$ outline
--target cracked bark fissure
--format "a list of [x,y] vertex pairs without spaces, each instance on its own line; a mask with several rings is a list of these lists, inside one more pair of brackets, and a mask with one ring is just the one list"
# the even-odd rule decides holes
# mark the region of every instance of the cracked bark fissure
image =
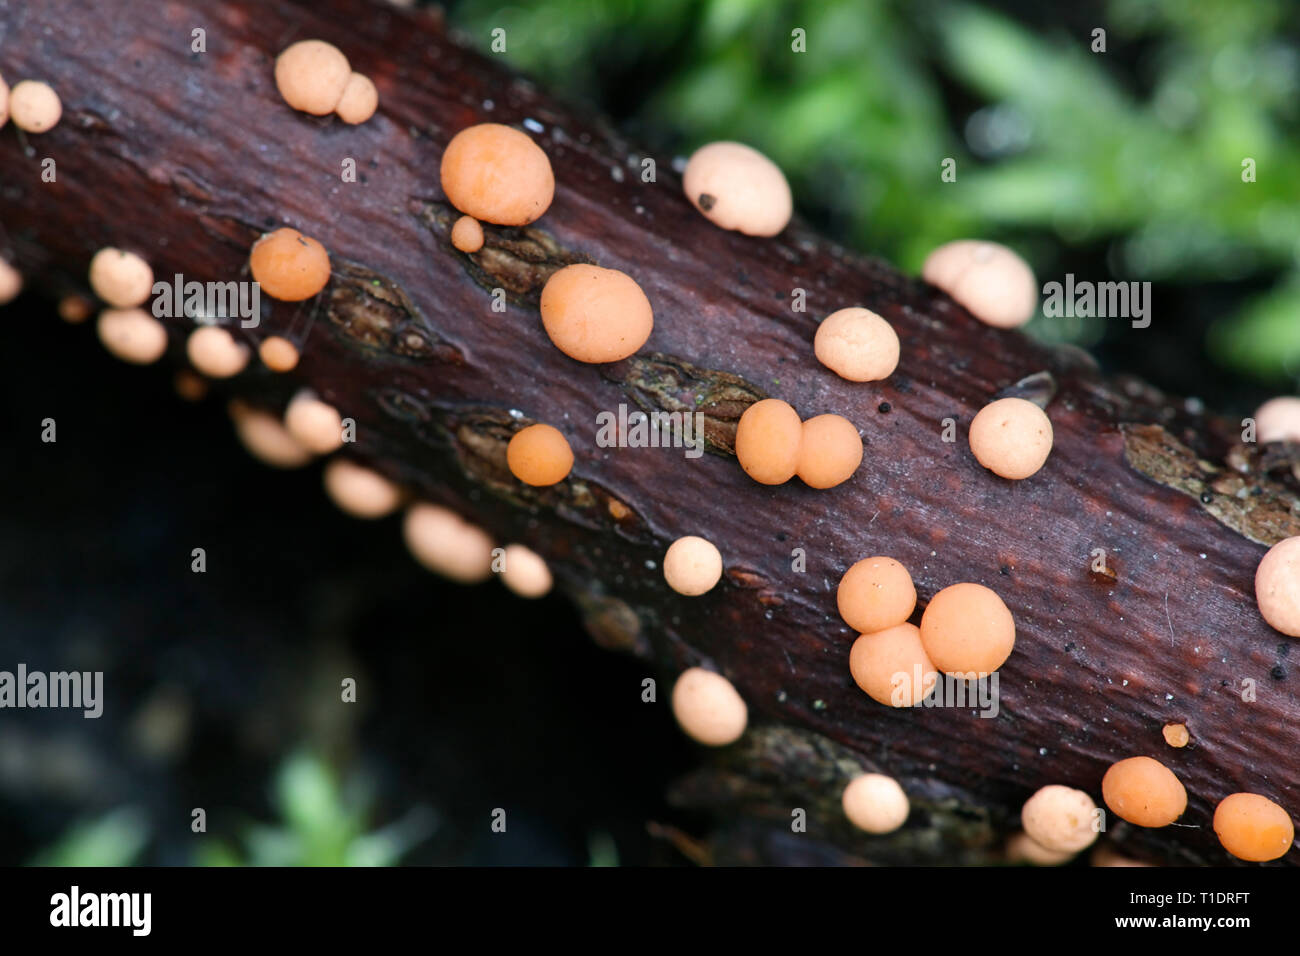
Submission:
[[[1300,816],[1300,738],[1292,643],[1258,618],[1251,582],[1264,545],[1300,529],[1294,472],[1278,464],[1285,451],[1232,448],[1232,423],[1188,411],[1140,384],[1103,379],[1085,356],[980,325],[943,295],[879,261],[855,256],[796,223],[774,240],[720,232],[689,205],[661,155],[657,183],[640,180],[642,154],[588,113],[563,107],[494,61],[454,46],[434,18],[346,0],[321,8],[284,2],[118,4],[0,0],[0,68],[9,80],[41,75],[57,87],[66,108],[61,126],[38,138],[0,132],[0,212],[8,249],[30,281],[54,293],[82,289],[91,254],[106,244],[140,251],[160,277],[204,281],[246,277],[247,249],[262,230],[288,223],[329,248],[335,276],[318,301],[306,308],[277,303],[258,329],[233,331],[251,344],[272,333],[306,334],[301,365],[287,377],[251,368],[229,390],[278,410],[297,387],[309,386],[358,424],[352,453],[430,499],[451,505],[504,541],[521,540],[545,556],[602,645],[643,656],[663,687],[685,666],[704,663],[728,675],[751,707],[751,732],[673,789],[674,800],[717,810],[715,860],[866,859],[883,863],[992,860],[1027,796],[1048,782],[1080,787],[1099,799],[1101,775],[1114,759],[1150,753],[1174,769],[1190,793],[1184,826],[1144,832],[1112,820],[1107,834],[1131,854],[1172,862],[1228,863],[1209,826],[1215,802],[1237,789],[1264,793]],[[969,709],[880,707],[853,686],[846,661],[854,636],[835,613],[834,587],[849,563],[886,553],[910,568],[922,605],[944,585],[973,580],[996,589],[1017,619],[1017,648],[1000,673],[1000,716],[982,720]],[[449,244],[452,213],[437,184],[440,150],[456,131],[480,120],[517,124],[532,119],[557,174],[552,208],[530,229],[487,228],[484,250],[466,257]],[[730,457],[736,419],[750,401],[768,394],[790,401],[803,416],[840,412],[862,429],[867,456],[854,479],[830,491],[753,484]],[[575,260],[624,270],[640,283],[656,310],[653,337],[633,359],[602,368],[571,362],[546,340],[536,302],[548,274]],[[1054,454],[1040,474],[1014,485],[979,469],[965,445],[965,423],[994,394],[1043,371],[1053,379]],[[272,59],[288,42],[314,36],[336,43],[380,88],[380,113],[359,128],[290,111],[273,87]],[[810,342],[819,317],[851,303],[875,309],[899,331],[903,362],[886,383],[845,383],[816,363]],[[692,461],[676,449],[596,447],[596,414],[619,406],[705,413],[708,454]],[[867,837],[848,828],[837,806],[842,783],[863,767],[897,776],[913,798],[913,821],[894,837]],[[561,427],[578,455],[571,479],[550,490],[521,487],[504,467],[505,440],[533,419]],[[657,566],[669,541],[694,532],[711,538],[726,558],[724,583],[703,598],[681,598],[666,587]],[[1193,743],[1173,751],[1160,738],[1163,723],[1186,722]],[[188,320],[174,319],[169,360],[181,363]],[[808,810],[808,834],[791,834],[792,809]],[[57,183],[41,183],[40,159],[57,160]],[[207,53],[189,52],[193,28],[207,30]],[[955,444],[940,440],[945,417],[960,423]],[[360,181],[341,182],[341,163],[355,159]],[[1107,552],[1107,574],[1090,571],[1097,548]],[[791,310],[794,289],[807,290],[807,312]],[[793,549],[806,551],[806,572],[792,571]],[[1256,682],[1256,700],[1242,701],[1242,680]],[[491,310],[498,287],[507,311]]]

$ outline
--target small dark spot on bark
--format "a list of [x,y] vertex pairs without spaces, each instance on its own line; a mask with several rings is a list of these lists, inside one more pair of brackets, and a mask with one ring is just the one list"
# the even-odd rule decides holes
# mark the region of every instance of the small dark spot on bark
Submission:
[[1273,667],[1270,671],[1270,676],[1277,680],[1285,680],[1287,676],[1287,670],[1279,664]]
[[698,197],[697,204],[703,211],[710,211],[716,203],[716,198],[710,194],[703,193]]
[[892,405],[887,401],[882,401],[878,407],[878,411],[882,414],[888,414],[892,409]]
[[1213,496],[1211,492],[1207,491],[1203,491],[1200,495],[1200,501],[1204,504],[1210,504],[1213,500]]
[[784,532],[778,532],[776,536],[776,540],[783,542],[787,540],[788,535]]
[[1010,567],[1004,564],[999,568],[1000,574],[1005,576],[1009,576],[1011,572]]
[[1065,646],[1065,652],[1072,652],[1075,650],[1076,646],[1074,642],[1068,642]]
[[910,393],[912,389],[911,383],[909,379],[902,377],[897,377],[891,384],[893,385],[896,391],[903,393]]
[[1280,656],[1285,657],[1289,654],[1291,647],[1289,643],[1284,642],[1277,646],[1277,651]]

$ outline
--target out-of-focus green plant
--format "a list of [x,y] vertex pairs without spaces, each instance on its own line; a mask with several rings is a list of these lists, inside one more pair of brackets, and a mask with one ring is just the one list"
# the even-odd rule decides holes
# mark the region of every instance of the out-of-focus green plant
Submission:
[[[1045,278],[1069,271],[1069,248],[1104,243],[1115,278],[1172,282],[1251,281],[1272,286],[1216,325],[1210,340],[1216,358],[1270,382],[1300,375],[1300,210],[1293,185],[1300,180],[1300,51],[1287,34],[1300,14],[1290,0],[1111,0],[1101,23],[1109,44],[1140,41],[1146,75],[1130,90],[1091,48],[1092,35],[1040,34],[987,7],[941,0],[656,0],[539,0],[526,6],[495,0],[462,0],[452,14],[471,39],[487,47],[493,27],[507,29],[507,57],[566,95],[599,100],[602,63],[660,64],[638,105],[638,121],[682,134],[684,151],[712,139],[743,139],[768,153],[787,171],[802,206],[819,211],[861,248],[887,256],[913,272],[935,244],[972,234],[1005,240],[1027,252]],[[1099,325],[1039,317],[1029,328],[1045,338],[1090,340]],[[944,80],[978,104],[969,115],[949,116]],[[943,159],[956,160],[956,182],[941,181]],[[804,30],[807,53],[792,53],[794,29]],[[1256,182],[1243,182],[1243,160],[1254,160]]]
[[589,867],[619,867],[619,856],[617,844],[612,835],[604,831],[600,831],[589,834],[588,839],[588,845]]
[[114,867],[131,866],[137,861],[149,838],[149,828],[143,814],[136,808],[124,807],[112,811],[96,819],[72,825],[54,844],[42,849],[31,859],[30,864],[35,866]]
[[393,824],[372,832],[367,829],[370,801],[363,790],[346,791],[326,762],[308,753],[296,753],[287,759],[276,775],[273,800],[282,822],[276,826],[253,824],[243,832],[240,850],[216,839],[206,841],[200,849],[198,863],[210,866],[386,866],[395,864],[410,849],[428,837],[437,826],[436,814],[428,808],[417,808]]

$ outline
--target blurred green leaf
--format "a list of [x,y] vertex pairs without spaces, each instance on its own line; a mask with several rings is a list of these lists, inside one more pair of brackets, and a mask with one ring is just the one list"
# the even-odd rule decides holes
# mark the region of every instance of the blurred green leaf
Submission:
[[30,862],[32,866],[51,866],[120,867],[134,865],[149,840],[149,828],[143,814],[136,808],[127,807],[112,811],[97,819],[74,825],[54,844],[43,849]]

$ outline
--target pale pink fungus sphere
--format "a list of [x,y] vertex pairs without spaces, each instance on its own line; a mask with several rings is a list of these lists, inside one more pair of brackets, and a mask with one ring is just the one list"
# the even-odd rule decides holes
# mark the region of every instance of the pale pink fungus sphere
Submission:
[[459,211],[484,222],[510,226],[521,226],[533,222],[546,212],[554,197],[555,180],[549,157],[526,133],[501,124],[483,123],[461,130],[449,142],[441,160],[440,181],[448,200]]
[[261,342],[258,348],[258,353],[264,365],[271,370],[277,372],[287,372],[296,367],[300,359],[300,354],[296,346],[287,339],[281,336],[270,336]]
[[910,811],[910,804],[905,792],[894,778],[876,773],[869,773],[855,777],[846,787],[842,796],[842,806],[847,818],[855,827],[873,834],[885,834],[898,829],[906,820]]
[[722,228],[753,236],[774,236],[783,230],[791,218],[793,207],[789,184],[778,166],[757,150],[738,142],[715,142],[700,148],[690,157],[683,175],[683,188],[688,199],[711,221]]
[[21,292],[23,281],[21,273],[15,268],[2,258],[0,258],[0,305],[6,304],[14,299]]
[[1055,866],[1069,861],[1074,857],[1075,853],[1050,850],[1040,845],[1024,832],[1020,830],[1008,839],[1005,849],[1006,858],[1009,863],[1042,866]]
[[336,450],[344,443],[342,416],[335,407],[306,392],[301,392],[290,401],[285,411],[284,422],[286,428],[302,445],[317,454],[327,454]]
[[666,552],[663,562],[664,577],[671,588],[681,594],[689,596],[697,596],[708,592],[719,582],[723,571],[723,562],[719,549],[711,542],[699,536],[684,536],[674,541]]
[[353,74],[346,56],[334,45],[320,40],[310,39],[296,42],[288,47],[277,57],[274,70],[276,85],[285,102],[294,109],[321,116],[331,113],[339,103]]
[[794,408],[780,399],[763,399],[752,404],[741,414],[735,434],[734,449],[741,468],[756,482],[771,485],[782,484],[794,477],[798,470],[803,437],[803,424]]
[[469,254],[476,253],[483,247],[485,240],[484,232],[479,221],[470,216],[461,216],[455,222],[451,231],[451,240],[454,247],[460,251]]
[[335,108],[337,114],[346,124],[355,125],[363,123],[372,117],[378,107],[378,95],[375,84],[367,77],[354,71],[351,75]]
[[1273,545],[1260,561],[1255,576],[1256,597],[1260,614],[1271,627],[1290,637],[1300,637],[1300,536],[1292,536]]
[[104,347],[117,358],[130,363],[140,365],[152,364],[160,359],[166,351],[168,339],[165,327],[150,314],[139,308],[106,309],[101,312],[97,324],[97,334]]
[[18,128],[30,133],[45,133],[59,123],[62,113],[62,106],[59,96],[49,84],[39,81],[25,80],[16,84],[9,92],[8,105],[10,116]]
[[502,581],[509,590],[522,597],[532,599],[544,597],[553,587],[553,579],[546,560],[523,544],[509,544],[503,551],[501,577]]
[[586,264],[575,264],[559,269],[547,281],[541,293],[539,305],[545,331],[556,347],[573,359],[587,363],[610,363],[628,358],[644,345],[653,330],[653,311],[648,298],[635,280],[623,272]]
[[250,454],[268,466],[280,469],[291,469],[304,466],[312,460],[312,455],[283,426],[278,417],[269,412],[251,407],[238,400],[233,400],[227,407],[238,437]]
[[143,304],[150,296],[154,283],[154,277],[151,267],[140,255],[112,247],[106,247],[99,250],[92,259],[89,271],[89,281],[96,294],[109,305],[119,308],[127,308]]
[[922,645],[918,627],[905,622],[873,633],[862,633],[851,648],[849,662],[850,672],[856,684],[878,703],[893,707],[913,707],[921,703],[932,691],[937,682],[938,674]]
[[709,746],[724,746],[734,742],[742,736],[747,726],[748,712],[744,701],[731,683],[720,674],[698,667],[691,667],[681,674],[672,690],[672,707],[675,718],[684,732],[699,743]]
[[1044,411],[1031,401],[1017,397],[1010,397],[994,401],[979,411],[971,422],[969,440],[972,453],[981,465],[1003,478],[1021,480],[1030,477],[1043,467],[1052,449],[1054,436],[1050,420]]
[[862,440],[855,425],[842,416],[831,413],[813,417],[803,422],[796,471],[797,475],[809,486],[818,489],[832,488],[850,479],[861,463],[864,452]]
[[897,335],[890,324],[876,313],[864,308],[854,307],[839,310],[826,317],[820,324],[814,338],[814,354],[822,364],[846,380],[858,382],[878,381],[887,378],[897,367],[900,355],[900,343]]
[[1254,415],[1256,426],[1256,440],[1261,443],[1274,442],[1287,442],[1300,443],[1300,397],[1281,396],[1266,401],[1257,409]]
[[242,372],[247,365],[251,354],[249,348],[235,340],[227,329],[213,325],[204,325],[195,329],[188,338],[186,348],[188,358],[195,369],[211,378],[223,379],[232,377]]
[[947,293],[979,320],[993,327],[1010,328],[1024,324],[1035,314],[1038,300],[1037,282],[1030,266],[1013,251],[999,244],[977,240],[958,240],[939,247],[928,256],[923,266],[923,279]]
[[379,519],[395,511],[401,502],[401,490],[396,484],[377,472],[344,458],[334,458],[323,469],[324,487],[331,500],[343,511],[355,517],[366,519]]
[[1022,809],[1021,819],[1026,835],[1051,852],[1076,853],[1091,845],[1098,837],[1098,808],[1090,796],[1082,791],[1060,785],[1049,785],[1041,788],[1028,799]]
[[413,556],[425,568],[459,583],[470,584],[485,580],[491,575],[493,543],[487,533],[448,509],[429,503],[418,503],[407,509],[403,526],[404,539]]

